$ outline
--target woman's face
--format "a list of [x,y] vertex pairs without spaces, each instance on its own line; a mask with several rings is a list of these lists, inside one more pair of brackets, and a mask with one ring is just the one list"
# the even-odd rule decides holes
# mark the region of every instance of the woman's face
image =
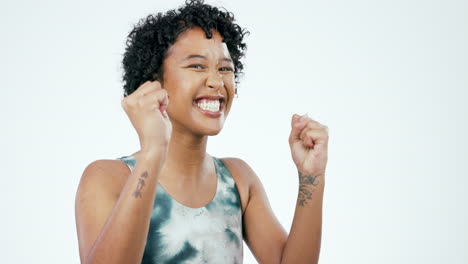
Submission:
[[163,88],[167,90],[169,97],[169,104],[167,110],[174,129],[187,129],[198,135],[215,135],[219,133],[229,112],[235,91],[234,76],[234,66],[228,50],[226,44],[222,42],[222,37],[217,31],[213,31],[213,35],[211,39],[206,38],[205,32],[199,27],[188,30],[181,34],[173,45],[169,48],[167,56],[163,63]]

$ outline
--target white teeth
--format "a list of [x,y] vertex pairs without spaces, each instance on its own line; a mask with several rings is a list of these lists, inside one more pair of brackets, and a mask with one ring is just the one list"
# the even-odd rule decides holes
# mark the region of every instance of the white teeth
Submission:
[[197,103],[198,107],[204,110],[210,111],[213,112],[218,112],[220,109],[220,101],[218,100],[212,100],[202,99]]

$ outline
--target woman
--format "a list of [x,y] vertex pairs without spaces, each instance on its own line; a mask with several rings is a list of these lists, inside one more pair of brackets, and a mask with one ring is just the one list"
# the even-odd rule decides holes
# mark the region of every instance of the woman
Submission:
[[208,136],[219,134],[230,109],[236,92],[235,86],[243,67],[241,61],[246,45],[242,42],[246,32],[235,23],[232,14],[197,1],[190,1],[178,9],[144,19],[130,33],[123,61],[125,90],[122,105],[139,136],[140,150],[131,155],[112,160],[97,160],[88,165],[82,175],[76,198],[76,217],[81,263],[242,263],[242,239],[246,242],[253,254],[260,263],[318,263],[321,235],[322,205],[327,157],[328,132],[326,127],[306,116],[293,115],[289,140],[293,160],[297,167],[300,185],[293,223],[289,236],[273,214],[261,182],[252,169],[241,159],[212,157],[206,151]]

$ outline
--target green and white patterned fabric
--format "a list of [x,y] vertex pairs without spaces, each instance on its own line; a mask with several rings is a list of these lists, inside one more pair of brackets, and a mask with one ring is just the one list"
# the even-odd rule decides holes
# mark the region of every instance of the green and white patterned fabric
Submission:
[[[243,263],[242,216],[240,198],[236,185],[229,171],[222,160],[213,157],[218,180],[216,194],[212,201],[202,208],[192,208],[180,204],[167,193],[160,184],[157,185],[156,198],[153,209],[147,241],[142,262],[144,264],[170,264],[213,263],[220,264]],[[125,162],[132,172],[137,160],[132,156],[125,156],[117,159]]]

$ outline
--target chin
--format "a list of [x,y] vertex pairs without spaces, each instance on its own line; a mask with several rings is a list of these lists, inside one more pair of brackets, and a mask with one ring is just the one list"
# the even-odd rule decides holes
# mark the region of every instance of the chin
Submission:
[[193,129],[198,132],[200,135],[213,136],[217,135],[220,133],[224,126],[224,117],[221,117],[217,119],[208,118],[208,119],[204,117],[203,119],[200,119],[194,122],[198,125]]
[[222,127],[215,128],[211,127],[213,128],[207,128],[203,129],[201,134],[208,136],[213,136],[217,135],[221,132],[222,128]]

